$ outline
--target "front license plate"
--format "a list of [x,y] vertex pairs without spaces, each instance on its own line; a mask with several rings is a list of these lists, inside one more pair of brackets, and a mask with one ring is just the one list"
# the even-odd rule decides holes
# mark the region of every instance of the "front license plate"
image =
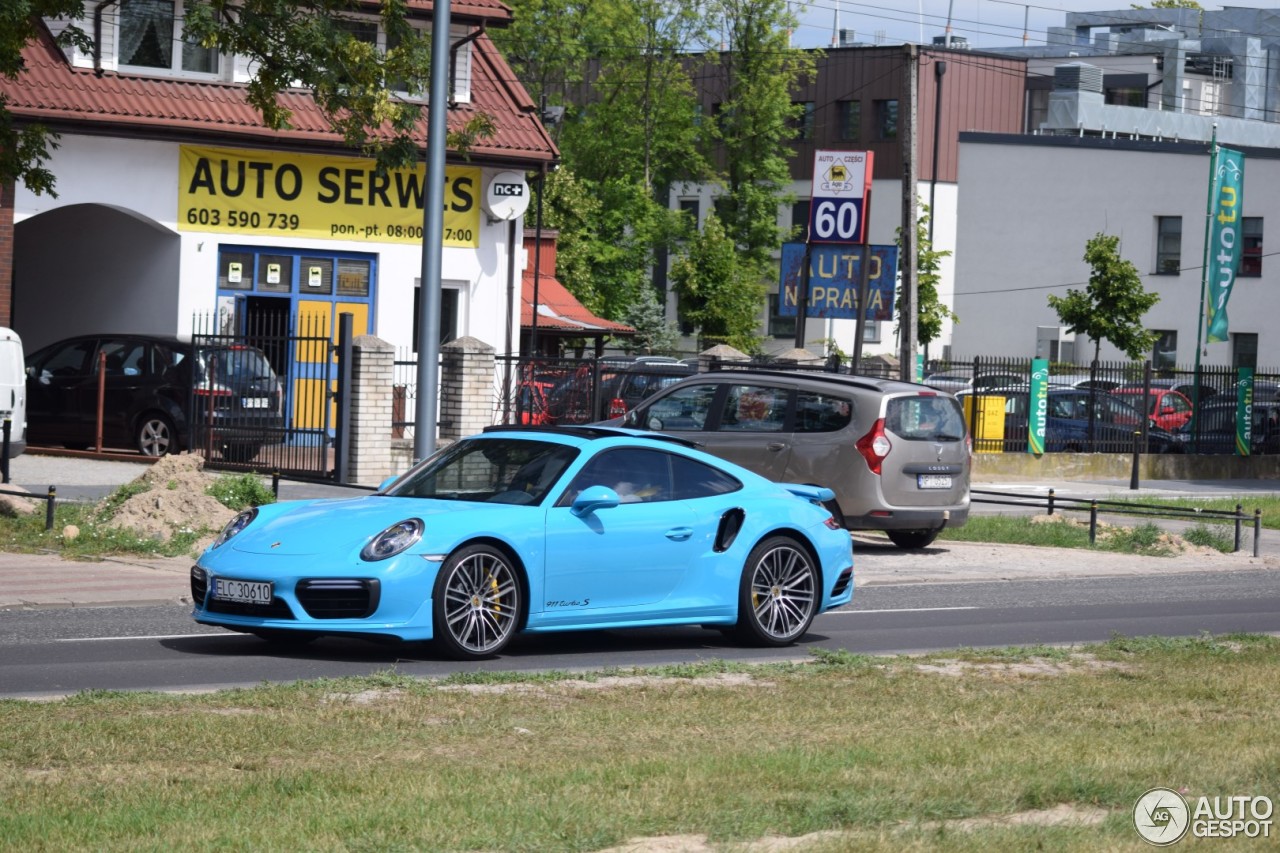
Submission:
[[245,408],[255,409],[262,408],[268,408],[269,404],[269,398],[263,397],[251,398],[253,397],[242,398],[242,406]]
[[269,604],[272,599],[272,584],[268,582],[256,582],[219,578],[215,578],[214,598],[223,601],[265,605]]
[[949,475],[932,475],[922,474],[918,476],[918,488],[923,489],[950,489],[952,486],[952,477]]

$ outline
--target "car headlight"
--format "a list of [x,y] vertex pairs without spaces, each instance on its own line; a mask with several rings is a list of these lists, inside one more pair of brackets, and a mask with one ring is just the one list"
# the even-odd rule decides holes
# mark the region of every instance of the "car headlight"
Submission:
[[217,548],[235,536],[249,525],[256,517],[259,510],[255,507],[239,513],[226,525],[211,545],[211,549]]
[[424,524],[420,519],[412,518],[394,524],[380,533],[362,549],[360,556],[364,561],[377,561],[386,559],[405,551],[420,539],[424,529]]

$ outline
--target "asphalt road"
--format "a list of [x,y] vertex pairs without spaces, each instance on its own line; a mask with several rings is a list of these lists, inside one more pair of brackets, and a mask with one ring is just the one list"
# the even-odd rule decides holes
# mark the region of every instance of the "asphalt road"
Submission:
[[62,695],[88,689],[191,691],[390,671],[417,677],[441,677],[455,672],[570,670],[686,663],[717,659],[744,661],[803,659],[815,648],[870,653],[889,653],[990,646],[1080,643],[1106,640],[1116,634],[1186,636],[1207,632],[1280,632],[1280,575],[1272,571],[1242,570],[1138,576],[1100,576],[1037,580],[878,584],[859,589],[852,606],[819,617],[803,643],[784,649],[741,648],[714,631],[691,628],[598,632],[521,637],[500,658],[477,664],[446,661],[425,645],[382,645],[354,639],[326,638],[296,651],[281,650],[253,637],[195,625],[183,605],[112,608],[74,608],[0,613],[0,698]]

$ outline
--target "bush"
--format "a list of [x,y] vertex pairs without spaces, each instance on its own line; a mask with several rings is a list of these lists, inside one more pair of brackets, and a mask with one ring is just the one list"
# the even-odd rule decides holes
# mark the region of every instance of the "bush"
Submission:
[[206,489],[206,493],[212,496],[225,506],[237,511],[266,504],[274,503],[276,499],[271,489],[264,484],[259,476],[252,473],[245,473],[236,475],[226,474],[220,476]]

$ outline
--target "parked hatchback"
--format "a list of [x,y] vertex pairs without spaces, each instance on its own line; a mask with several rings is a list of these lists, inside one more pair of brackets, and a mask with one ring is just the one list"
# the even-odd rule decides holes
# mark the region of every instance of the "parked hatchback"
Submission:
[[834,374],[734,369],[690,376],[654,394],[626,415],[624,425],[682,436],[704,449],[776,481],[806,483],[828,487],[836,493],[831,509],[849,530],[882,530],[901,548],[921,548],[930,544],[944,526],[963,526],[969,513],[970,446],[961,409],[953,396],[922,385],[867,377]]
[[78,449],[96,444],[100,364],[103,380],[102,430],[104,447],[132,447],[149,457],[197,447],[216,447],[229,461],[250,461],[265,443],[279,440],[282,418],[282,386],[264,354],[254,347],[225,345],[196,347],[175,337],[107,334],[66,339],[40,349],[27,357],[28,437],[31,444],[60,444]]

